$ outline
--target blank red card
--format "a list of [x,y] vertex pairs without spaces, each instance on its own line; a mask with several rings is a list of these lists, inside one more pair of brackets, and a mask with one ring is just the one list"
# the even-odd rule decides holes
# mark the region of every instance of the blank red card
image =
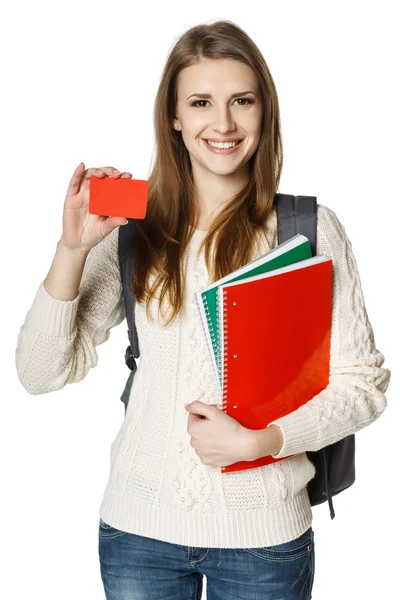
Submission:
[[90,180],[89,213],[104,216],[115,216],[119,217],[143,219],[146,214],[148,195],[148,184],[147,180],[143,180],[126,178],[114,178],[106,176],[99,178],[93,175]]

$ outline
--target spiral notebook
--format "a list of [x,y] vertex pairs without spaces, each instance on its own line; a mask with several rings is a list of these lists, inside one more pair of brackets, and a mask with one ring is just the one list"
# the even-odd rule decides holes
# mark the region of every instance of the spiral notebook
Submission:
[[[263,429],[272,421],[294,411],[311,399],[329,384],[332,296],[332,259],[319,255],[273,271],[219,286],[217,295],[220,332],[219,342],[221,354],[222,410],[250,429]],[[275,459],[270,455],[251,461],[241,461],[221,468],[222,473],[244,470],[267,465],[286,458]]]
[[298,234],[259,257],[236,270],[205,288],[196,292],[196,297],[207,343],[216,378],[220,386],[222,385],[221,376],[220,353],[218,322],[218,315],[217,292],[218,286],[222,284],[235,281],[286,266],[306,259],[312,257],[312,251],[308,238],[301,234]]

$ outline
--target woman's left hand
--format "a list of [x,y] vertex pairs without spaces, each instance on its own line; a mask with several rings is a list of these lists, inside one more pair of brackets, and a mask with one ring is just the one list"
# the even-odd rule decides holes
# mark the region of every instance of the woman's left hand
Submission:
[[190,443],[204,464],[219,467],[227,466],[242,460],[253,460],[256,453],[254,431],[243,426],[236,420],[218,408],[216,404],[206,404],[197,400],[184,406],[189,413],[187,432],[191,437]]

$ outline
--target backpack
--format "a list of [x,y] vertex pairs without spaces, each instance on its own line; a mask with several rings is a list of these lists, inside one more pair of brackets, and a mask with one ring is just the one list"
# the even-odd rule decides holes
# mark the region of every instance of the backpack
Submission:
[[[306,451],[307,457],[314,465],[316,469],[315,476],[306,484],[311,506],[315,506],[328,500],[331,519],[335,517],[332,496],[336,495],[351,486],[355,480],[355,435],[353,434],[317,451]],[[125,405],[125,414],[129,400],[130,392],[137,367],[135,359],[140,356],[139,345],[135,321],[135,299],[132,292],[133,260],[131,254],[132,242],[136,227],[135,219],[128,219],[128,224],[119,228],[119,235],[118,252],[125,307],[125,311],[128,327],[128,336],[130,344],[125,353],[125,362],[131,371],[120,399]],[[274,202],[277,212],[278,234],[278,245],[299,233],[305,235],[310,241],[312,255],[316,256],[317,214],[317,207],[316,196],[298,196],[276,193],[274,197]]]

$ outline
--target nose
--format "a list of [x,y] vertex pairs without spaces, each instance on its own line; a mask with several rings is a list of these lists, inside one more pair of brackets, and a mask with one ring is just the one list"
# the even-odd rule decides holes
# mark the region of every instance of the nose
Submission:
[[221,108],[217,113],[214,124],[213,129],[214,131],[219,132],[224,134],[230,131],[235,131],[235,124],[231,114],[228,108]]

